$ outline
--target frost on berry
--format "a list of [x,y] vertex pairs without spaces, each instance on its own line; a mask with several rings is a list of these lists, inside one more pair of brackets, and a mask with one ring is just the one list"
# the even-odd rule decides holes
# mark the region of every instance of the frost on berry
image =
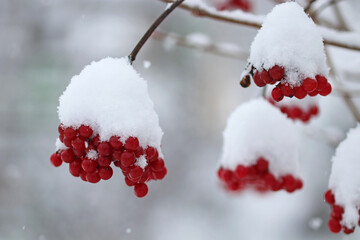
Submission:
[[60,166],[63,162],[69,164],[69,170],[72,175],[90,183],[96,183],[102,180],[109,180],[115,172],[115,168],[119,168],[125,177],[125,181],[128,186],[135,186],[135,196],[144,197],[149,191],[145,182],[152,180],[160,180],[164,178],[167,172],[160,146],[163,133],[159,125],[159,120],[147,90],[147,84],[138,74],[129,63],[127,58],[116,59],[107,58],[97,62],[93,62],[78,75],[73,77],[69,85],[60,98],[60,102],[58,110],[60,122],[58,129],[59,137],[56,144],[56,152],[50,158],[51,163],[56,167]]
[[358,146],[360,141],[360,124],[357,127],[349,131],[345,140],[339,144],[332,159],[333,164],[329,181],[329,189],[325,192],[324,197],[325,202],[331,206],[331,212],[328,224],[329,230],[333,233],[338,233],[342,231],[346,234],[352,233],[357,225],[360,223],[360,175],[360,163],[358,157],[360,155],[360,151]]
[[331,84],[327,81],[328,69],[324,49],[323,40],[315,24],[304,12],[301,6],[294,2],[287,2],[276,6],[267,16],[262,26],[252,44],[250,54],[248,66],[242,75],[244,76],[249,74],[253,76],[254,82],[257,86],[262,87],[268,84],[277,86],[273,91],[272,96],[275,101],[280,101],[285,97],[302,99],[306,96],[314,96],[318,95],[325,96],[331,93]]
[[230,191],[240,191],[246,189],[251,189],[261,192],[285,190],[290,193],[302,188],[303,184],[301,179],[298,176],[298,136],[293,122],[287,118],[276,108],[264,99],[260,98],[248,102],[237,107],[228,120],[226,128],[223,134],[224,139],[223,150],[218,176],[224,187]]

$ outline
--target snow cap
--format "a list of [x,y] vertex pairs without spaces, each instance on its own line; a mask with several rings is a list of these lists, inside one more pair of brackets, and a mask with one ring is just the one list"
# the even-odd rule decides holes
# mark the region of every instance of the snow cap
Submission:
[[275,107],[271,105],[268,101],[262,98],[258,98],[247,102],[238,106],[228,119],[226,128],[223,133],[224,142],[223,149],[223,153],[221,159],[221,166],[233,170],[240,164],[245,166],[254,165],[259,157],[263,157],[269,161],[269,170],[273,173],[276,178],[287,174],[298,175],[298,134],[296,129],[294,123],[290,120]]
[[159,120],[158,116],[154,110],[154,105],[148,94],[147,82],[143,79],[139,75],[130,64],[127,57],[122,58],[106,58],[97,62],[93,62],[84,68],[79,75],[74,76],[59,100],[58,112],[61,123],[66,127],[71,126],[77,128],[82,124],[88,125],[94,130],[94,134],[99,134],[101,141],[107,141],[111,136],[115,135],[120,136],[123,142],[130,136],[137,137],[142,147],[151,146],[155,147],[161,153],[160,148],[161,140],[163,133],[159,125]]

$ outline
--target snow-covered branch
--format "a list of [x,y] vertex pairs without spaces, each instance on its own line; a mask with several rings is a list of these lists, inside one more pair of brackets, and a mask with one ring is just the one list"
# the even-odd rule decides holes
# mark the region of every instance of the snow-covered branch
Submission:
[[242,49],[236,45],[229,43],[213,43],[206,35],[195,33],[189,35],[185,37],[178,35],[174,33],[168,33],[156,30],[152,35],[152,38],[157,40],[162,41],[167,45],[175,45],[195,49],[205,52],[211,53],[217,55],[234,58],[242,60],[246,60],[249,56],[249,52]]
[[[205,17],[220,21],[238,24],[251,27],[260,28],[264,20],[264,16],[247,13],[240,11],[218,11],[214,8],[213,8],[198,0],[189,0],[182,4],[178,7],[190,12],[194,15],[200,17]],[[330,45],[353,50],[360,51],[360,34],[352,32],[344,32],[338,31],[324,27],[320,26],[319,27],[322,35],[324,39],[324,43]],[[166,3],[172,3],[174,0],[159,0]]]

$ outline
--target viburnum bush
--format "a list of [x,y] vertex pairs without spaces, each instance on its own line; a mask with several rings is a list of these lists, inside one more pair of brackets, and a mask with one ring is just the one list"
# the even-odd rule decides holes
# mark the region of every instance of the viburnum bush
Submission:
[[[314,5],[317,1],[312,0],[303,5],[293,1],[278,4],[265,16],[259,16],[252,13],[244,13],[254,11],[255,4],[249,0],[160,0],[170,4],[163,13],[148,30],[128,57],[116,58],[104,58],[85,67],[79,75],[73,77],[70,83],[60,98],[58,110],[59,118],[58,135],[55,152],[50,157],[51,163],[56,167],[67,164],[70,174],[90,183],[96,183],[102,180],[108,180],[115,174],[121,173],[124,177],[124,181],[129,187],[133,187],[136,197],[144,197],[148,192],[148,183],[152,180],[161,180],[168,174],[161,148],[162,132],[153,103],[148,93],[147,81],[138,74],[132,65],[138,53],[160,24],[175,8],[180,7],[197,16],[212,18],[221,21],[234,23],[260,28],[249,49],[247,65],[239,79],[241,86],[246,87],[252,85],[259,90],[254,98],[238,106],[230,116],[223,134],[223,149],[217,174],[220,186],[228,192],[239,194],[249,191],[264,193],[282,191],[288,193],[294,193],[306,187],[307,182],[303,183],[299,158],[299,145],[300,132],[311,119],[322,114],[320,99],[334,92],[340,95],[353,114],[356,120],[360,120],[360,115],[350,93],[341,83],[326,48],[327,44],[352,50],[360,50],[360,41],[353,40],[349,35],[319,25]],[[345,140],[337,142],[328,189],[324,195],[325,201],[332,209],[328,226],[331,232],[338,233],[342,230],[347,234],[352,233],[356,225],[360,225],[360,167],[358,158],[360,153],[356,145],[360,142],[360,125],[349,131]],[[234,57],[236,48],[227,48],[199,41],[195,43],[188,39],[178,38],[175,43]]]

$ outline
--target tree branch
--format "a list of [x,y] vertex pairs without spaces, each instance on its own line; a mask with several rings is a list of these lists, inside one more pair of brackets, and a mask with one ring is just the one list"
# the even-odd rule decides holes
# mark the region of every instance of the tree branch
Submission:
[[162,22],[171,12],[183,2],[185,1],[183,0],[175,0],[170,7],[166,8],[166,9],[150,27],[144,35],[140,40],[128,57],[131,64],[134,62],[138,53],[149,38],[151,35]]
[[[203,17],[210,18],[215,20],[237,24],[256,28],[260,28],[263,22],[264,16],[241,12],[242,11],[225,12],[227,11],[220,12],[203,4],[199,5],[183,3],[178,7],[190,12],[194,15],[199,17]],[[353,50],[360,51],[360,35],[356,33],[350,32],[342,32],[331,29],[324,27],[319,27],[325,44],[347,49]],[[172,3],[174,0],[158,0],[167,3]]]
[[249,52],[243,50],[239,47],[235,45],[231,44],[222,43],[218,44],[213,43],[209,41],[207,42],[203,42],[194,40],[189,37],[184,37],[173,33],[169,33],[163,32],[157,30],[152,34],[152,38],[156,40],[165,42],[169,40],[172,44],[193,49],[199,50],[205,52],[211,53],[217,55],[238,59],[246,61],[249,55]]

